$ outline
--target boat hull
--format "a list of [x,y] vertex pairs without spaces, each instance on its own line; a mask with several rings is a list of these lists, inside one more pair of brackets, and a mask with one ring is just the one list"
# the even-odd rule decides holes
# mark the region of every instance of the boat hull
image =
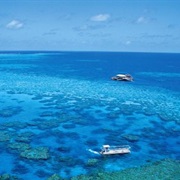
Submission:
[[121,149],[113,150],[111,150],[103,152],[100,152],[100,154],[105,155],[111,155],[122,154],[126,154],[130,153],[130,150],[125,148]]

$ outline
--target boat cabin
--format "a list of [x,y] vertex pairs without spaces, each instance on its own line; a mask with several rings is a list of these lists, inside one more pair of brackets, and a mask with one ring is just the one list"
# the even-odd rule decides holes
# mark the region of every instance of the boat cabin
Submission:
[[103,145],[102,151],[107,152],[109,151],[110,146],[108,145]]

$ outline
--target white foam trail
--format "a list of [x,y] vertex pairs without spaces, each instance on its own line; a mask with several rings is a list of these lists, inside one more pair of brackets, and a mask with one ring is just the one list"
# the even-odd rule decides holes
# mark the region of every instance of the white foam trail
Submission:
[[100,153],[91,149],[88,149],[89,152],[100,155]]

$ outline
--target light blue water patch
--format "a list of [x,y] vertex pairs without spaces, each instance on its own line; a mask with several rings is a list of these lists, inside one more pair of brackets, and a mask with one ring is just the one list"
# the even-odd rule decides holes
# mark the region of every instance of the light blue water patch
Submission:
[[180,73],[171,73],[173,72],[169,73],[157,72],[142,72],[137,74],[144,76],[148,76],[156,78],[159,78],[160,81],[162,77],[171,78],[180,78]]
[[48,54],[46,53],[21,53],[23,52],[16,53],[18,52],[14,53],[10,52],[12,53],[0,53],[0,60],[12,60],[10,61],[23,60],[29,59],[31,60],[36,59],[36,60],[40,58],[41,56],[45,56]]

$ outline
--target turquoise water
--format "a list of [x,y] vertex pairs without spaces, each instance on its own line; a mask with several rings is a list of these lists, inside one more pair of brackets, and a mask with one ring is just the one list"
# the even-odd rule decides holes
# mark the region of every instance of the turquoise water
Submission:
[[[1,52],[0,57],[0,145],[0,174],[8,173],[19,177],[23,179],[45,179],[55,173],[65,178],[69,178],[81,174],[86,174],[94,172],[98,170],[113,171],[121,170],[131,167],[135,167],[166,158],[179,159],[180,143],[179,135],[180,131],[180,54],[136,53],[113,53],[79,52]],[[99,151],[103,144],[118,145],[127,144],[131,146],[131,154],[121,156],[105,157],[91,153],[88,149]],[[123,82],[111,81],[111,76],[120,73],[127,73],[131,74],[134,78],[134,82]],[[40,147],[45,148],[39,151],[36,159],[31,156]],[[93,159],[97,160],[93,165],[88,162]],[[42,159],[41,153],[45,154]]]

